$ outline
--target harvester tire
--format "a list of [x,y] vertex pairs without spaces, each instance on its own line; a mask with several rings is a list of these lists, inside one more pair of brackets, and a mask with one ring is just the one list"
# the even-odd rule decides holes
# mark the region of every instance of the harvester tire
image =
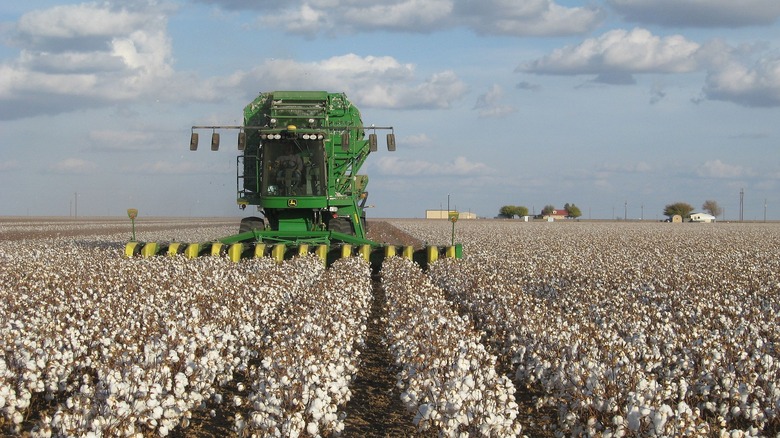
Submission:
[[354,235],[354,231],[351,222],[346,218],[332,218],[328,223],[328,228],[330,231],[337,232],[345,234]]
[[241,220],[239,229],[239,233],[243,233],[255,230],[261,230],[265,229],[265,224],[262,218],[256,217],[246,217]]

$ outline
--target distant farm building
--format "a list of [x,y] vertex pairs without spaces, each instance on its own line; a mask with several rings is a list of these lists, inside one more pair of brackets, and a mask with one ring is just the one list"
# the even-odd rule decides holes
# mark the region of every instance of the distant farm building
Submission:
[[671,218],[671,222],[676,223],[682,223],[682,216],[680,215],[675,215]]
[[691,222],[711,223],[716,221],[716,217],[712,215],[705,213],[693,213],[690,217]]
[[550,221],[551,220],[559,220],[566,219],[569,215],[568,211],[564,209],[553,209],[551,213],[546,215],[543,215],[543,219]]
[[[426,219],[447,219],[449,218],[447,210],[426,210]],[[477,219],[477,215],[475,213],[467,212],[460,211],[459,213],[458,220],[467,219]]]

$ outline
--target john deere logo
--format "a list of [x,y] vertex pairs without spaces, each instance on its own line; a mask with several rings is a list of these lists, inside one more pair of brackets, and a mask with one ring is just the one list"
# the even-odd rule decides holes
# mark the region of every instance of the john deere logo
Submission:
[[288,199],[287,204],[287,206],[292,208],[297,206],[297,199]]

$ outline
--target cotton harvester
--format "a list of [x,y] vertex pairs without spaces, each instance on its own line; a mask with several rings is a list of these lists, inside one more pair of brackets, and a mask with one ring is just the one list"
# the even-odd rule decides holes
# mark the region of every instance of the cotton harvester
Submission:
[[429,246],[424,248],[404,247],[367,240],[365,214],[368,176],[357,174],[370,152],[377,151],[377,130],[390,130],[386,137],[388,151],[395,151],[395,139],[392,127],[363,126],[359,111],[343,93],[330,93],[322,91],[277,91],[261,94],[244,108],[244,126],[192,126],[190,150],[197,150],[200,130],[211,131],[211,150],[218,150],[221,130],[238,130],[237,185],[237,202],[241,210],[253,204],[261,215],[242,218],[238,234],[203,243],[183,243],[129,242],[124,250],[127,257],[183,254],[190,258],[205,255],[225,255],[235,262],[242,258],[270,256],[279,261],[297,254],[314,253],[327,264],[338,258],[359,255],[378,267],[384,257],[397,255],[413,259],[422,265],[441,257],[461,257],[461,244],[443,247]]

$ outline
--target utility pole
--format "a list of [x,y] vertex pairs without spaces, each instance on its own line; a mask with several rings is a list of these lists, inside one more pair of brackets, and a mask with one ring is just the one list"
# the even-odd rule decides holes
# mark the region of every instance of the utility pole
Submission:
[[764,222],[768,221],[767,220],[766,214],[767,212],[767,200],[765,197],[764,206]]
[[743,220],[744,200],[744,188],[740,188],[740,202],[739,221],[742,222]]
[[74,218],[78,218],[78,196],[77,192],[74,192]]
[[628,220],[627,213],[627,199],[624,203],[624,220]]

